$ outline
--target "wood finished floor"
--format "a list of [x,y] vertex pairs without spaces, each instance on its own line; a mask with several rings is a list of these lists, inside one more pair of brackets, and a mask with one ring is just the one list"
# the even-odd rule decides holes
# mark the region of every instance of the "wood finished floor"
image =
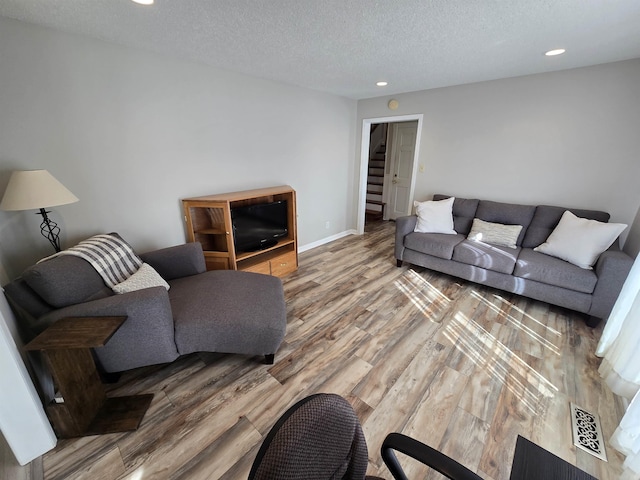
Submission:
[[[569,415],[571,401],[600,415],[605,436],[610,437],[623,413],[622,404],[601,381],[596,371],[600,361],[593,355],[601,330],[586,327],[581,315],[413,266],[396,267],[393,255],[394,223],[384,222],[369,226],[364,236],[350,236],[300,255],[300,270],[284,279],[288,311],[287,335],[273,366],[262,365],[256,357],[210,354],[190,355],[168,365],[138,369],[124,374],[119,383],[110,388],[112,394],[155,393],[153,403],[137,432],[59,441],[57,448],[43,457],[44,479],[245,479],[263,437],[284,410],[300,398],[316,392],[335,392],[349,399],[360,417],[369,448],[369,473],[391,479],[379,456],[379,446],[387,433],[399,430],[448,454],[488,480],[508,480],[517,434],[524,436],[602,480],[619,478],[623,458],[607,444],[608,464],[573,447]],[[409,478],[437,478],[412,463],[408,469]]]

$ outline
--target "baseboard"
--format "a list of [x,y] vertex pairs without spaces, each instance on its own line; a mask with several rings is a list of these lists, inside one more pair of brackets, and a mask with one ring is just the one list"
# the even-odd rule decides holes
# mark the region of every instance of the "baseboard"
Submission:
[[355,229],[351,229],[325,238],[299,247],[297,252],[301,253],[326,244],[347,236],[350,235],[356,235],[357,231]]

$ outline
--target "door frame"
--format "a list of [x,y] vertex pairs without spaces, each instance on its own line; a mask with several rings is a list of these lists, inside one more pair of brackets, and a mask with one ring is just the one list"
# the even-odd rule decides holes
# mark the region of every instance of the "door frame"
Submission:
[[360,170],[359,183],[358,213],[357,220],[357,234],[363,234],[365,225],[366,195],[366,189],[368,170],[370,139],[371,126],[374,124],[386,123],[390,124],[418,120],[414,155],[412,168],[411,183],[409,195],[411,199],[414,197],[415,189],[415,182],[418,164],[423,120],[423,114],[414,114],[412,115],[407,115],[387,117],[382,117],[363,119],[362,127],[361,140]]

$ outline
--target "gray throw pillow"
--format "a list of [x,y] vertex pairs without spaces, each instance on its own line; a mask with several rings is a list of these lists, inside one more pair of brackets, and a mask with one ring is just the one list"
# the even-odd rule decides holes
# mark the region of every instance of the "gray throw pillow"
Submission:
[[111,289],[107,287],[98,273],[89,263],[81,258],[70,255],[60,255],[27,268],[22,276],[26,283],[46,302],[50,305],[59,308],[112,295]]

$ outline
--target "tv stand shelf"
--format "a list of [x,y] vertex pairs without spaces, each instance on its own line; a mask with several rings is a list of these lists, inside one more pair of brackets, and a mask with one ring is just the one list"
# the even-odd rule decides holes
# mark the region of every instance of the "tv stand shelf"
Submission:
[[[199,241],[202,245],[208,270],[226,269],[250,271],[278,276],[283,276],[297,269],[298,262],[297,253],[297,229],[296,194],[291,186],[282,186],[182,199],[186,226],[187,238],[189,242]],[[234,233],[231,212],[233,208],[282,201],[287,201],[287,236],[278,239],[276,244],[265,249],[248,252],[237,252],[235,246]]]

